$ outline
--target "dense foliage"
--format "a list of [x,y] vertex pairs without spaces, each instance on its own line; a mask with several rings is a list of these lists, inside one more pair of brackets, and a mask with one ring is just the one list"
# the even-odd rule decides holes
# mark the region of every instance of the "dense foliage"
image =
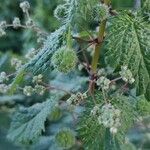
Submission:
[[[1,109],[10,114],[11,121],[10,128],[7,135],[8,140],[21,149],[58,150],[68,149],[73,150],[83,149],[88,150],[122,150],[149,149],[149,146],[142,141],[140,146],[131,139],[128,132],[137,124],[141,124],[144,129],[148,130],[149,127],[145,120],[149,121],[150,109],[150,26],[150,0],[144,0],[141,4],[136,0],[134,9],[115,9],[114,1],[108,0],[64,0],[50,6],[55,7],[54,12],[54,16],[49,20],[58,24],[56,30],[51,22],[51,33],[48,32],[47,17],[42,11],[40,15],[30,16],[31,6],[27,0],[19,4],[20,10],[22,10],[24,20],[20,19],[22,15],[15,17],[11,23],[5,20],[0,22],[0,37],[8,36],[7,30],[23,30],[26,38],[26,30],[29,30],[28,35],[34,33],[34,38],[28,37],[22,47],[29,48],[28,52],[24,51],[24,55],[15,55],[10,53],[0,54],[0,103]],[[35,11],[35,14],[45,5],[46,1],[41,4],[38,0],[38,7]],[[36,22],[40,17],[47,24],[43,26]],[[25,43],[32,39],[31,46]],[[34,48],[29,47],[34,45]],[[146,136],[149,137],[149,132]]]

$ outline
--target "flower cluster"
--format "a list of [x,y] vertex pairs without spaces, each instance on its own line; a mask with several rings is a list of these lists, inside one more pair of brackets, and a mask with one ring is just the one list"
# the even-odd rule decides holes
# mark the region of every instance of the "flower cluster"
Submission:
[[70,98],[66,101],[69,105],[73,104],[74,105],[79,105],[83,100],[87,98],[87,97],[86,93],[83,93],[83,94],[79,92],[76,94],[72,94]]
[[33,77],[32,82],[37,84],[42,82],[43,76],[44,75],[40,74],[38,75]]
[[20,19],[17,17],[15,17],[13,21],[13,27],[16,28],[20,27],[21,25]]
[[103,76],[101,76],[96,82],[98,86],[101,86],[99,87],[105,90],[108,90],[110,86],[111,81],[105,77]]
[[101,107],[99,106],[101,105],[98,105],[94,106],[94,107],[91,111],[91,116],[94,116],[98,118],[98,121],[100,125],[102,125],[107,128],[110,128],[110,132],[114,134],[117,133],[118,128],[121,124],[120,121],[120,117],[121,111],[119,109],[115,109],[114,106],[109,103],[110,104],[106,104]]
[[0,37],[1,37],[5,35],[6,35],[6,34],[5,30],[4,30],[7,23],[5,22],[7,21],[1,21],[0,24]]
[[36,49],[35,48],[31,48],[25,56],[27,59],[32,59],[37,53]]
[[120,121],[120,117],[121,111],[119,109],[115,109],[114,106],[109,103],[110,104],[106,104],[102,106],[100,116],[99,114],[98,120],[99,124],[101,124],[105,126],[106,128],[110,128],[110,132],[114,134],[117,133],[118,128],[117,130],[117,128],[121,125]]
[[41,83],[43,78],[42,74],[40,74],[38,75],[33,77],[32,82],[36,84],[34,87],[30,86],[26,86],[23,88],[23,92],[26,96],[30,96],[35,93],[41,95],[43,95],[46,89],[43,85],[39,85],[39,83]]
[[105,76],[107,74],[105,69],[103,68],[102,68],[98,70],[97,75],[100,76]]
[[26,96],[30,96],[34,94],[35,93],[41,95],[43,95],[45,91],[45,87],[41,85],[37,85],[39,84],[35,85],[34,89],[32,86],[26,86],[23,88],[23,92]]
[[9,91],[10,85],[6,85],[4,82],[9,80],[9,79],[8,75],[4,72],[1,72],[0,75],[0,93],[4,94],[7,93],[8,89]]
[[4,81],[8,81],[8,77],[6,73],[5,72],[1,72],[0,75],[0,83],[3,83]]
[[34,91],[32,87],[33,86],[25,86],[23,89],[23,93],[27,96],[31,96],[32,95]]
[[30,9],[30,5],[28,1],[23,1],[25,2],[20,3],[20,7],[24,13],[28,11]]
[[30,18],[28,18],[27,22],[26,20],[26,25],[27,27],[31,27],[35,25],[33,20]]
[[74,68],[76,65],[77,61],[77,57],[76,53],[73,49],[69,49],[66,47],[61,47],[60,49],[53,54],[52,59],[51,58],[52,63],[57,70],[64,73],[67,73],[74,69]]
[[0,85],[0,93],[4,93],[3,94],[7,93],[8,89],[9,91],[10,85],[2,84],[0,84]]
[[122,65],[121,70],[119,73],[121,76],[123,80],[123,81],[128,82],[131,84],[134,83],[135,79],[133,77],[132,72],[126,67],[128,66],[123,66]]
[[17,58],[12,58],[11,61],[11,66],[15,67],[15,69],[17,69],[21,67],[22,65],[22,61]]
[[91,110],[91,114],[89,115],[93,116],[97,116],[100,112],[100,107],[101,106],[98,105],[94,106],[95,107]]

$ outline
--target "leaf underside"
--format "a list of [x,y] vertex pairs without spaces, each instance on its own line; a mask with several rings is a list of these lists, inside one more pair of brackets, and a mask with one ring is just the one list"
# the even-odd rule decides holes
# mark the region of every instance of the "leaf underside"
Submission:
[[50,100],[49,100],[47,101],[42,103],[36,104],[28,108],[22,108],[14,114],[9,132],[7,138],[10,139],[10,140],[20,144],[29,144],[35,141],[41,134],[45,129],[45,122],[47,118],[47,117],[53,109],[55,104],[56,103]]

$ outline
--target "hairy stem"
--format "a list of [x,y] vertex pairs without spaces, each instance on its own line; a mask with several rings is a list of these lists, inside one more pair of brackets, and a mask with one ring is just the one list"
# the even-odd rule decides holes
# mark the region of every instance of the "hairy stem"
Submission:
[[96,73],[98,62],[100,55],[100,51],[102,44],[103,39],[105,31],[106,24],[106,20],[102,21],[101,25],[100,23],[98,38],[98,42],[95,46],[94,53],[92,61],[92,72],[95,73]]
[[[95,44],[94,54],[92,60],[92,72],[95,73],[97,69],[97,66],[100,55],[100,51],[102,44],[104,36],[106,25],[106,21],[108,20],[104,20],[100,23],[98,37],[98,41],[96,45]],[[109,5],[111,1],[112,0],[104,0],[104,4]]]
[[[93,75],[96,73],[97,69],[97,67],[100,55],[100,49],[101,49],[104,37],[106,25],[107,20],[103,20],[100,24],[99,28],[98,37],[98,41],[95,46],[94,50],[94,54],[92,59],[91,70]],[[95,88],[95,84],[94,82],[90,82],[89,85],[90,90],[91,88],[90,92],[94,93],[93,92]],[[104,4],[109,5],[111,1],[111,0],[104,0]]]

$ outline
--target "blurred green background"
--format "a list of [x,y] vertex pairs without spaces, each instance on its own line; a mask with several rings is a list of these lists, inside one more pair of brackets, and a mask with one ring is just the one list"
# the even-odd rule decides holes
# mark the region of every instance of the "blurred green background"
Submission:
[[[53,11],[59,3],[63,2],[63,0],[29,0],[30,4],[31,2],[31,6],[30,13],[31,13],[33,18],[35,19],[39,26],[43,28],[47,31],[52,31],[57,28],[57,27],[59,24],[57,20],[53,17]],[[25,49],[25,50],[29,48],[34,47],[35,43],[35,35],[30,31],[24,31],[21,29],[17,30],[11,29],[7,29],[8,33],[5,37],[1,38],[0,39],[0,51],[8,51],[12,50],[17,53],[19,53]],[[23,0],[0,0],[0,20],[7,20],[8,24],[9,22],[10,24],[14,17],[18,17],[21,18],[22,23],[24,19],[20,8],[18,7],[19,3]],[[118,8],[119,9],[123,7],[124,8],[132,8],[134,3],[134,0],[113,0],[112,3],[114,8]]]
[[[17,30],[13,29],[8,29],[7,35],[4,37],[0,38],[0,71],[5,70],[5,69],[9,70],[9,66],[6,65],[7,60],[9,59],[11,54],[7,52],[12,52],[18,54],[20,54],[35,46],[36,44],[36,39],[34,34],[29,30],[25,31],[21,29]],[[40,27],[49,32],[53,31],[59,26],[59,22],[53,17],[53,11],[59,3],[60,3],[64,0],[29,0],[30,4],[31,4],[31,8],[30,12],[35,21],[37,22]],[[11,23],[14,17],[18,17],[21,18],[22,23],[24,20],[21,9],[19,7],[19,3],[23,1],[21,0],[0,0],[0,21],[5,20],[9,23]],[[9,116],[6,112],[10,111],[3,107],[0,106],[0,150],[20,150],[20,148],[15,147],[15,146],[7,141],[5,137],[10,123]],[[133,9],[134,7],[134,0],[112,0],[112,2],[113,8],[118,9],[123,9],[121,8],[128,9]],[[136,133],[141,131],[139,131],[137,127],[136,129],[132,131],[132,138],[135,139],[133,142],[137,143],[142,140],[143,143],[143,137],[146,135],[142,133],[146,132],[143,128],[143,130],[137,138]],[[5,66],[3,69],[2,67],[5,62]]]

